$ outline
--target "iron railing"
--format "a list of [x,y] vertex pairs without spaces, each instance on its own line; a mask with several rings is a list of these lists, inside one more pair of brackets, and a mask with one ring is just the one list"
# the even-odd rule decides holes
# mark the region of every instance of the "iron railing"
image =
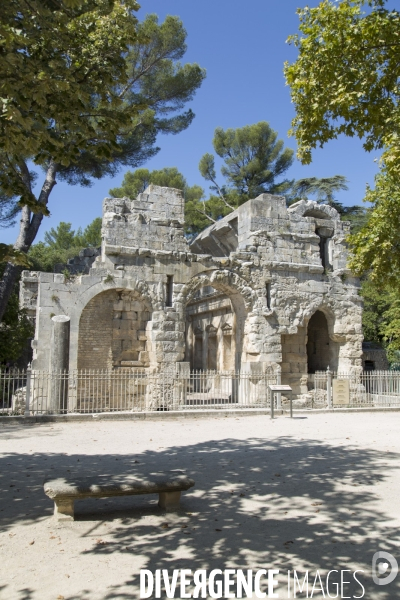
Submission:
[[190,410],[202,408],[230,409],[257,408],[268,408],[270,404],[269,385],[277,382],[274,374],[259,372],[255,373],[206,371],[179,373],[151,372],[145,369],[140,370],[125,368],[113,370],[79,370],[55,372],[33,370],[0,372],[0,389],[2,393],[1,413],[23,415],[118,412],[125,411],[132,412],[178,410]]
[[[148,369],[135,369],[124,368],[112,370],[75,370],[68,372],[52,372],[27,369],[26,371],[16,370],[0,371],[0,414],[32,415],[49,414],[121,412],[132,412],[210,409],[270,408],[270,398],[269,385],[280,383],[280,376],[268,371],[242,372],[189,371],[165,372],[153,372]],[[309,375],[309,392],[294,399],[294,408],[387,407],[400,407],[400,371],[333,372],[328,370]],[[288,399],[282,396],[282,408],[287,408]],[[275,401],[278,409],[281,405],[279,396]]]
[[[311,381],[311,391],[314,407],[320,405],[334,408],[343,407],[400,407],[400,371],[359,371],[355,369],[349,372],[340,372],[325,371],[315,373]],[[334,381],[344,382],[340,389]]]

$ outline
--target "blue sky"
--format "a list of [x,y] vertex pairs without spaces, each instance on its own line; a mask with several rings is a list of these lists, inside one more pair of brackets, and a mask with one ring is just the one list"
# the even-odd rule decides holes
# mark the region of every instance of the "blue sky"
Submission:
[[[215,127],[235,128],[265,120],[276,130],[287,146],[296,149],[295,139],[286,137],[294,112],[283,74],[284,60],[292,62],[296,59],[296,49],[286,43],[287,37],[297,31],[299,23],[296,9],[305,5],[316,6],[318,1],[286,0],[248,0],[244,2],[236,0],[142,0],[139,19],[150,13],[157,13],[162,21],[168,13],[181,17],[188,34],[185,62],[196,62],[207,70],[207,78],[190,105],[197,117],[186,131],[176,136],[159,136],[160,152],[143,166],[150,169],[176,166],[185,176],[190,185],[199,184],[207,189],[207,184],[198,173],[198,163],[204,153],[213,151],[212,140]],[[349,190],[338,195],[338,199],[346,205],[361,203],[367,182],[372,184],[377,168],[377,153],[365,153],[360,140],[343,137],[314,152],[312,164],[304,167],[297,160],[287,174],[291,179],[311,176],[328,177],[337,174],[345,175],[349,181]],[[72,222],[74,228],[84,227],[101,213],[102,201],[111,187],[119,186],[123,177],[123,171],[114,178],[106,178],[95,182],[90,189],[58,183],[52,192],[49,205],[51,217],[45,218],[36,241],[42,240],[45,231],[63,221]],[[1,230],[1,241],[8,243],[15,242],[17,231],[15,227]]]

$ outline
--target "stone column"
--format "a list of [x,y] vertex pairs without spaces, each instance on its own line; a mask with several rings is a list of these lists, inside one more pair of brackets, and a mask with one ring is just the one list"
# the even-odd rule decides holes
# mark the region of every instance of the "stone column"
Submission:
[[232,324],[231,356],[233,357],[233,368],[235,372],[240,371],[241,365],[241,358],[240,353],[237,352],[238,346],[240,349],[240,334],[238,324],[238,320],[235,311],[233,311]]
[[194,340],[193,323],[192,319],[186,320],[186,337],[185,358],[185,362],[189,362],[192,369],[194,364]]
[[217,370],[219,371],[223,371],[224,369],[224,348],[223,331],[221,327],[222,326],[219,326],[217,332]]
[[48,410],[52,412],[65,412],[67,408],[68,394],[69,347],[70,339],[70,317],[63,315],[52,316],[52,329],[50,353],[50,363],[49,368],[50,374],[50,394],[48,402]]
[[208,331],[205,329],[203,332],[203,345],[202,349],[203,353],[202,362],[202,369],[204,370],[208,370]]

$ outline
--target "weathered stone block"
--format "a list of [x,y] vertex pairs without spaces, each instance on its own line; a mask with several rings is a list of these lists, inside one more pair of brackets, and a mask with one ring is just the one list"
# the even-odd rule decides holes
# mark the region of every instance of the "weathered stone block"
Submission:
[[[282,364],[282,372],[291,367],[293,378],[308,377],[307,330],[309,321],[315,313],[322,310],[328,315],[331,350],[335,353],[337,365],[359,365],[361,353],[361,301],[357,294],[358,282],[349,275],[344,283],[336,269],[346,262],[345,229],[334,210],[308,201],[302,201],[287,209],[283,198],[267,195],[251,201],[209,227],[193,241],[190,251],[182,232],[183,214],[183,194],[153,186],[136,201],[125,199],[108,199],[104,202],[102,254],[96,260],[89,273],[68,284],[56,283],[53,274],[23,274],[21,282],[21,302],[37,320],[34,368],[48,368],[50,339],[49,318],[56,306],[53,296],[57,296],[63,311],[71,317],[71,338],[70,367],[103,368],[120,367],[123,351],[129,363],[140,362],[138,355],[143,352],[143,363],[157,369],[181,358],[186,345],[186,356],[196,368],[227,369],[237,368],[238,353],[252,361]],[[334,270],[329,277],[323,274],[320,240],[322,234],[327,235],[329,251],[325,258]],[[103,282],[109,272],[117,274],[114,284]],[[203,299],[196,300],[199,289],[208,290]],[[172,290],[167,290],[168,276],[173,278]],[[85,251],[79,259],[94,258]],[[171,292],[173,305],[167,308]]]

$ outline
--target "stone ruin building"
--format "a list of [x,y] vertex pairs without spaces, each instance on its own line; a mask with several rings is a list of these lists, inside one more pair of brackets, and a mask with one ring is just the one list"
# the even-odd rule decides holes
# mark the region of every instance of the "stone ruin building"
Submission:
[[[308,393],[310,374],[326,369],[346,371],[362,370],[362,300],[359,294],[359,284],[346,267],[347,252],[345,242],[350,224],[341,221],[335,209],[305,199],[287,208],[284,197],[265,194],[249,201],[199,234],[190,244],[184,236],[184,199],[181,191],[151,185],[134,200],[110,198],[104,199],[101,254],[93,253],[91,267],[86,274],[66,276],[60,273],[22,272],[21,302],[36,322],[32,368],[37,371],[56,368],[121,370],[126,369],[170,373],[194,371],[238,371],[250,373],[274,372],[299,395]],[[61,320],[68,323],[69,332],[60,335]],[[63,360],[53,359],[61,343]]]

